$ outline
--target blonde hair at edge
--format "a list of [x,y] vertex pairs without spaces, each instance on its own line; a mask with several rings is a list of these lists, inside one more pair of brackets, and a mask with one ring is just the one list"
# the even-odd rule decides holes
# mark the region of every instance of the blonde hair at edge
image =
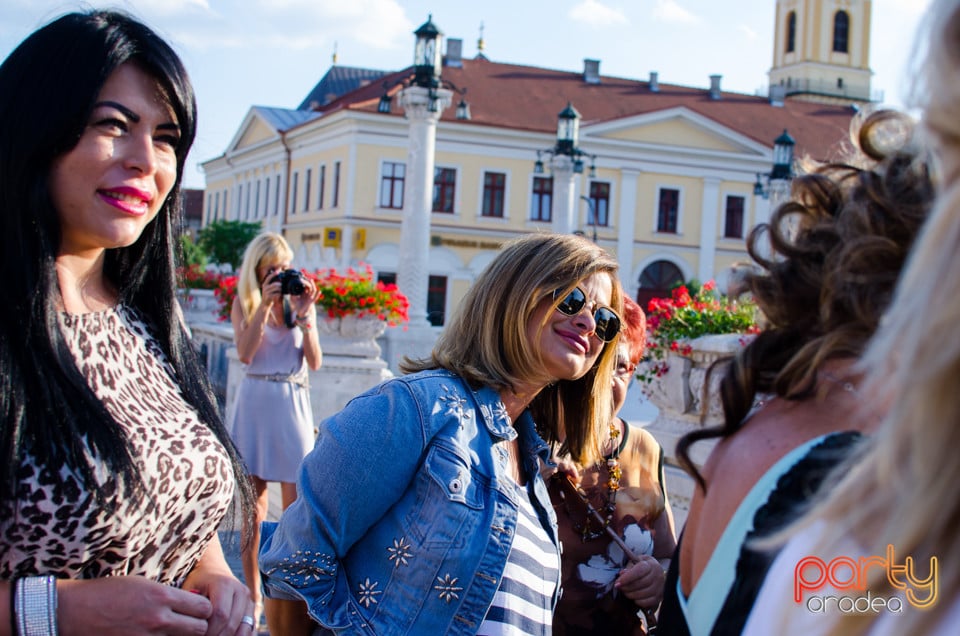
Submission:
[[250,242],[245,250],[241,266],[237,288],[237,295],[240,301],[245,320],[254,312],[261,302],[261,283],[257,276],[257,268],[262,264],[267,263],[271,264],[292,260],[293,253],[285,239],[279,234],[267,232],[259,234]]
[[[404,360],[400,367],[406,372],[437,368],[447,369],[461,376],[472,386],[489,386],[498,390],[514,390],[517,386],[543,377],[541,355],[527,336],[527,321],[542,300],[550,298],[554,306],[583,279],[596,273],[608,273],[612,284],[611,308],[620,316],[623,312],[622,293],[616,279],[618,264],[608,253],[590,241],[576,236],[537,233],[509,241],[474,282],[436,343],[431,356],[421,360]],[[549,443],[558,441],[558,423],[563,421],[593,424],[566,431],[565,449],[574,457],[585,463],[599,458],[598,432],[612,410],[611,384],[619,335],[613,342],[607,343],[593,368],[581,379],[570,381],[559,381],[542,390],[529,406],[538,428]]]
[[[826,521],[829,531],[825,544],[838,537],[852,537],[862,546],[865,555],[885,555],[887,544],[894,546],[898,564],[908,555],[914,559],[917,577],[927,577],[931,557],[938,558],[939,598],[928,610],[917,610],[904,601],[904,613],[894,617],[898,634],[928,634],[951,608],[960,589],[960,544],[956,530],[960,522],[960,499],[955,491],[960,480],[960,425],[960,393],[956,390],[960,374],[960,340],[955,336],[960,320],[960,183],[944,183],[933,210],[914,247],[889,310],[860,364],[868,373],[863,393],[865,401],[890,405],[887,415],[866,449],[843,480],[792,532],[819,518]],[[928,47],[922,56],[915,95],[923,111],[925,125],[942,153],[960,165],[960,89],[955,79],[960,73],[960,0],[934,0],[918,38],[919,45]],[[885,612],[843,615],[831,632],[835,634],[866,634]],[[867,587],[873,597],[894,595],[883,568],[872,568]]]

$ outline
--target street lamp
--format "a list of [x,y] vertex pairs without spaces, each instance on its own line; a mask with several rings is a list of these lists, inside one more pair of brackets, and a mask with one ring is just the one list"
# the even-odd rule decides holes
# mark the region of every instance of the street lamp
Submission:
[[794,176],[792,168],[794,152],[795,141],[789,134],[785,128],[783,132],[774,142],[774,160],[772,170],[768,173],[757,173],[754,188],[754,195],[767,199],[771,196],[771,190],[777,190],[775,182],[789,182]]
[[562,234],[573,232],[577,227],[575,209],[576,205],[575,184],[576,175],[584,173],[584,157],[590,157],[590,178],[596,177],[595,161],[596,156],[581,150],[578,145],[580,115],[569,101],[566,107],[557,115],[557,131],[555,145],[550,148],[537,151],[537,158],[533,170],[535,174],[544,174],[544,154],[549,158],[550,168],[553,179],[554,201],[559,202],[561,207],[553,219],[553,231]]
[[588,225],[592,227],[592,239],[594,243],[597,243],[597,222],[598,220],[596,214],[595,203],[593,199],[585,195],[581,195],[580,198],[587,203],[589,210]]
[[580,149],[578,145],[580,115],[570,101],[567,105],[558,115],[557,132],[555,145],[551,148],[537,151],[537,160],[534,165],[534,174],[544,174],[544,164],[542,156],[546,155],[551,158],[560,156],[567,157],[571,160],[574,174],[582,174],[584,169],[584,157],[590,157],[590,169],[589,176],[593,179],[596,175],[596,169],[595,165],[596,155],[590,154]]
[[429,112],[438,112],[439,102],[437,90],[443,88],[450,89],[459,94],[461,98],[455,110],[455,117],[459,120],[469,120],[471,116],[469,104],[463,99],[467,88],[459,89],[452,82],[441,77],[442,69],[441,43],[443,34],[433,22],[431,13],[426,22],[414,32],[416,39],[414,53],[413,72],[409,75],[392,82],[383,82],[384,91],[379,100],[377,108],[378,113],[390,113],[392,109],[392,96],[389,89],[399,85],[405,88],[412,86],[428,89]]

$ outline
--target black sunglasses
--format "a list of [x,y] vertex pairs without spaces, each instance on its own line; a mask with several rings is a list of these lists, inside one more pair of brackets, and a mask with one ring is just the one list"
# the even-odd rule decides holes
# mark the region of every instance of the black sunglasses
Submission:
[[[596,325],[594,332],[599,339],[604,342],[611,342],[620,331],[621,321],[615,312],[608,307],[598,306],[592,314]],[[559,303],[555,309],[568,316],[574,316],[582,310],[587,301],[585,293],[579,288],[573,288]],[[562,292],[557,289],[554,293],[554,299]]]

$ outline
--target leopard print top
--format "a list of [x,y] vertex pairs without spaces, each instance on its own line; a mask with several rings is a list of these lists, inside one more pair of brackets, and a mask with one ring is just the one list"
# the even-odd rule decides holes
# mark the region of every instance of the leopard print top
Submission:
[[[26,457],[20,466],[18,500],[0,510],[0,579],[52,573],[62,578],[91,578],[115,575],[141,575],[166,584],[180,585],[206,549],[231,502],[235,483],[228,455],[214,434],[200,421],[195,410],[185,401],[162,351],[145,324],[132,309],[122,306],[114,310],[80,315],[61,314],[61,328],[80,369],[92,389],[129,436],[140,459],[147,496],[139,502],[120,501],[114,513],[108,515],[83,488],[78,475],[63,467],[36,466],[32,457]],[[98,472],[106,491],[120,497],[116,477],[104,469]]]

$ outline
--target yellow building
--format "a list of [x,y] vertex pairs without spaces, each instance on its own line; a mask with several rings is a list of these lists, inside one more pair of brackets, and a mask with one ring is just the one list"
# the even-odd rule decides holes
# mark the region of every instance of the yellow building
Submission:
[[[573,194],[578,228],[617,256],[626,291],[643,302],[681,280],[722,278],[729,266],[746,258],[744,239],[751,226],[769,217],[770,201],[753,193],[756,181],[771,170],[774,140],[786,130],[796,142],[796,153],[822,160],[839,155],[855,110],[850,104],[818,104],[774,92],[773,99],[722,91],[720,76],[709,76],[705,89],[662,83],[656,72],[641,80],[601,76],[599,60],[586,60],[582,73],[492,62],[483,55],[463,60],[460,40],[448,39],[441,78],[460,92],[437,124],[433,208],[430,231],[428,318],[437,327],[504,241],[521,233],[551,230],[560,211],[551,174],[535,172],[536,152],[555,146],[558,113],[571,103],[581,115],[579,143],[588,163],[576,177]],[[313,268],[369,263],[385,279],[396,275],[408,167],[409,125],[395,98],[412,69],[389,73],[333,66],[297,110],[252,106],[224,154],[202,164],[206,177],[204,220],[231,219],[255,221],[284,234],[295,250],[295,266]],[[779,86],[780,77],[813,77],[787,70],[816,63],[806,49],[806,26],[816,21],[809,13],[828,15],[840,5],[848,8],[850,33],[866,33],[870,0],[778,1],[775,63],[770,86]],[[856,84],[865,70],[866,48],[832,58],[831,73],[839,66],[849,71],[848,85]],[[794,12],[795,57],[783,57],[785,19]],[[849,41],[867,47],[866,35]]]

